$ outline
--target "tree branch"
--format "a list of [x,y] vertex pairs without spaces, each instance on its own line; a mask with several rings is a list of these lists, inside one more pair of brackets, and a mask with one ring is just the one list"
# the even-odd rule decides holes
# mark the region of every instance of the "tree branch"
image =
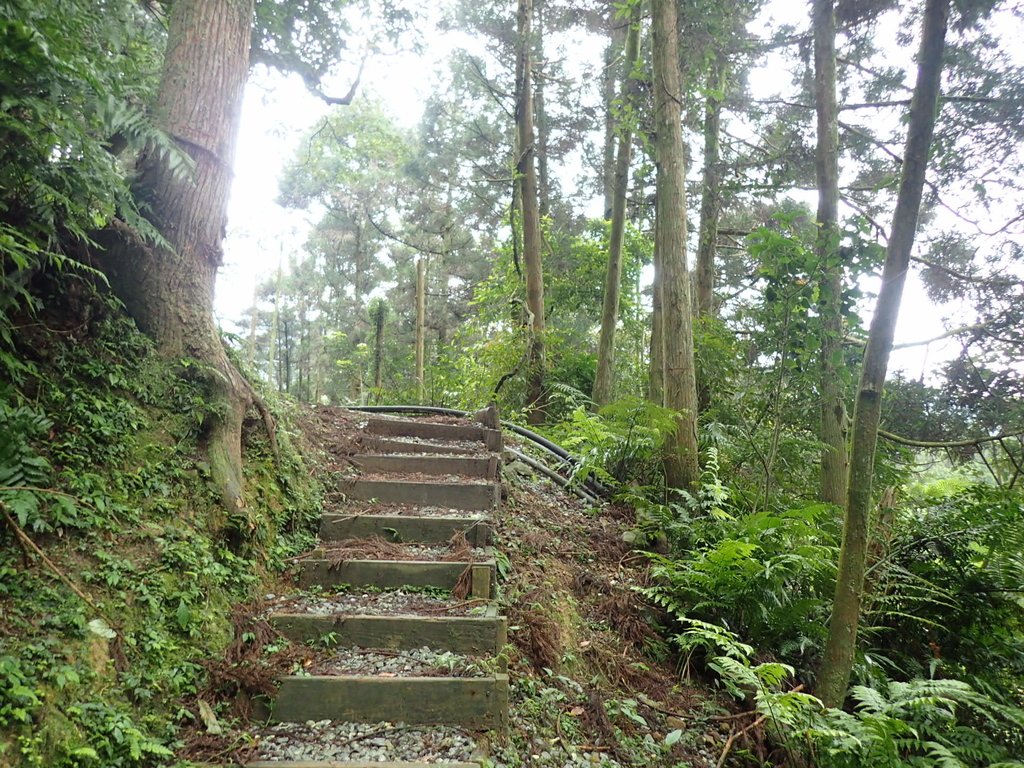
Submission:
[[992,442],[998,442],[1009,437],[1018,437],[1024,433],[1024,429],[1003,433],[999,435],[951,441],[925,441],[908,438],[880,429],[878,433],[880,437],[897,444],[911,447],[935,449],[942,448],[975,447]]
[[368,221],[371,225],[378,233],[387,238],[413,249],[417,252],[440,256],[446,256],[445,252],[417,245],[404,239],[393,233],[384,229],[383,227],[375,222],[368,208],[364,206],[364,211]]
[[892,350],[904,349],[928,345],[934,342],[961,335],[972,331],[981,330],[988,326],[991,321],[983,322],[951,329],[935,337],[923,340],[898,344],[894,344]]
[[343,97],[333,97],[326,94],[321,90],[318,84],[307,81],[307,86],[312,93],[330,105],[338,105],[347,106],[353,101],[360,83],[366,62],[369,56],[369,49],[363,55],[357,74],[348,92]]

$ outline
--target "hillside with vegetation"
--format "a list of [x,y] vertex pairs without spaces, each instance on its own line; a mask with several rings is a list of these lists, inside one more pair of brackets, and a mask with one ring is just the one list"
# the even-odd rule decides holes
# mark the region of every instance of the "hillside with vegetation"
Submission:
[[[492,765],[1024,766],[1024,280],[1021,199],[1024,73],[1013,42],[1024,27],[1019,6],[994,0],[813,0],[799,7],[756,0],[685,4],[667,0],[437,4],[239,0],[0,0],[0,766],[151,766],[252,759],[262,701],[315,650],[281,640],[264,621],[268,600],[295,587],[354,464],[358,407],[386,404],[477,411],[492,403],[505,421],[504,506],[495,508],[494,603],[510,633],[487,674],[510,674],[511,721],[483,740]],[[303,246],[258,281],[250,309],[225,332],[213,312],[246,83],[283,82],[267,73],[292,74],[326,106],[287,159],[276,202],[312,223]],[[404,55],[440,61],[414,126],[396,116],[387,92],[363,84]]]

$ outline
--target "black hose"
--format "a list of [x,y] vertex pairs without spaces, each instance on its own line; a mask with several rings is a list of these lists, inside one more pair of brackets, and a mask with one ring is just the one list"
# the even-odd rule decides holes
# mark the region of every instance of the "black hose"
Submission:
[[572,485],[569,479],[559,474],[554,470],[529,456],[515,449],[507,448],[506,450],[513,456],[531,468],[539,472],[563,488],[592,503],[598,503],[598,497],[580,485]]
[[[375,406],[346,406],[349,410],[373,413],[417,413],[463,417],[472,417],[472,413],[467,411],[435,406],[401,405],[377,405]],[[562,465],[574,468],[580,464],[579,459],[571,455],[562,447],[533,431],[502,419],[501,426],[534,443],[559,459]],[[612,495],[607,486],[592,478],[588,478],[582,482],[593,495],[607,498]]]

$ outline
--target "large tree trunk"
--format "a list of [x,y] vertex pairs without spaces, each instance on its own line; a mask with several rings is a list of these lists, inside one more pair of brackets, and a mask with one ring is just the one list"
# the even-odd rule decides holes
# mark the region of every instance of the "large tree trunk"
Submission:
[[268,374],[274,383],[276,391],[283,392],[279,349],[280,343],[280,309],[282,300],[283,270],[282,261],[279,259],[275,284],[274,305],[271,320],[271,324],[268,355]]
[[[707,90],[703,131],[704,143],[700,218],[696,259],[696,312],[698,317],[713,317],[715,313],[714,292],[716,268],[715,263],[719,223],[722,205],[720,146],[720,130],[722,106],[726,79],[726,59],[720,51],[714,57],[709,67],[706,80]],[[706,371],[697,381],[698,412],[703,413],[711,406],[711,388],[708,377],[711,372]]]
[[213,478],[228,509],[242,507],[241,427],[244,415],[253,398],[251,389],[227,358],[213,315],[214,282],[222,257],[221,242],[225,232],[226,210],[242,95],[248,69],[253,0],[176,0],[171,9],[164,67],[156,105],[156,117],[162,127],[196,163],[192,175],[169,168],[166,158],[153,151],[140,160],[135,188],[142,206],[171,247],[148,246],[123,228],[102,235],[103,257],[112,285],[142,330],[153,337],[162,353],[173,358],[195,358],[205,366],[212,405],[206,426],[206,448]]
[[387,314],[387,305],[379,298],[373,307],[374,339],[374,367],[373,367],[375,395],[379,399],[381,395],[383,378],[384,336],[385,325]]
[[882,276],[882,285],[871,322],[854,411],[852,448],[846,512],[833,609],[816,693],[827,706],[840,706],[844,700],[854,662],[866,560],[874,462],[883,388],[911,252],[916,232],[929,152],[934,130],[942,70],[942,63],[949,12],[949,0],[927,0],[924,14],[917,80],[912,98],[901,181]]
[[724,55],[718,52],[710,65],[706,80],[707,91],[703,129],[704,146],[702,180],[702,193],[696,264],[696,306],[698,316],[712,316],[715,312],[714,302],[715,256],[721,205],[720,122],[726,75],[726,64]]
[[608,24],[610,32],[610,39],[605,51],[602,81],[602,103],[604,107],[604,139],[601,176],[604,196],[604,219],[611,220],[614,197],[615,141],[615,121],[612,103],[614,98],[616,81],[614,63],[618,53],[622,48],[627,35],[626,26],[618,17],[618,8],[616,4],[610,4]]
[[538,197],[538,183],[535,162],[536,149],[534,137],[531,52],[532,40],[531,30],[532,0],[518,0],[518,41],[516,123],[517,129],[517,175],[519,183],[522,214],[523,254],[526,282],[526,306],[529,317],[529,346],[527,354],[527,386],[526,401],[529,423],[536,424],[544,420],[545,397],[544,384],[546,362],[544,336],[545,332],[544,293],[541,253],[542,246]]
[[425,396],[425,336],[426,314],[426,260],[421,257],[416,261],[416,296],[415,349],[415,373],[418,402],[423,404]]
[[844,403],[842,338],[843,334],[842,304],[843,270],[839,246],[838,207],[839,200],[838,121],[836,90],[835,15],[833,0],[814,0],[812,11],[814,33],[815,89],[817,129],[816,171],[818,191],[816,254],[819,267],[819,312],[821,320],[820,343],[820,438],[823,445],[820,473],[820,496],[823,501],[841,506],[845,504],[848,458],[845,428],[846,412]]
[[667,439],[665,465],[666,483],[669,488],[690,489],[699,481],[697,430],[697,406],[690,292],[690,276],[687,259],[684,155],[681,124],[681,92],[678,53],[677,12],[675,0],[652,0],[653,80],[655,112],[656,202],[656,247],[664,273],[661,282],[663,324],[665,405],[677,412],[676,427]]
[[664,271],[658,249],[657,224],[656,220],[655,225],[655,242],[653,252],[652,264],[653,270],[652,291],[651,333],[650,342],[648,396],[649,400],[659,406],[665,406],[664,381],[665,372],[664,368],[665,350],[663,330],[663,313],[662,286],[664,279]]
[[[550,121],[547,114],[544,86],[544,74],[542,70],[538,76],[533,78],[535,125],[535,139],[537,150],[535,154],[538,178],[538,199],[539,215],[542,220],[550,214],[551,196],[551,184],[548,161],[550,129]],[[537,0],[534,5],[535,31],[534,36],[534,44],[531,50],[531,59],[540,62],[542,67],[545,60],[544,51],[544,4],[543,0]]]
[[[619,312],[624,234],[626,219],[626,202],[631,160],[633,115],[627,110],[619,126],[615,171],[608,259],[605,277],[601,325],[592,398],[597,407],[612,401],[614,395],[615,341]],[[640,32],[640,6],[635,4],[632,10],[626,44],[623,82],[621,91],[622,109],[635,97],[637,80],[632,76],[639,54]]]

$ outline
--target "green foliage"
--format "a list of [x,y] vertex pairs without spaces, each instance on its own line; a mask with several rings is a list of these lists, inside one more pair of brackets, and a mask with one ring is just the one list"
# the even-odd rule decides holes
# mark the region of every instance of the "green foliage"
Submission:
[[828,768],[852,768],[866,765],[894,768],[940,765],[949,768],[966,768],[970,766],[1019,766],[1022,753],[1015,754],[970,725],[972,721],[985,721],[1005,734],[1024,729],[1024,711],[1000,704],[963,682],[945,679],[929,680],[916,679],[909,682],[883,681],[872,687],[854,687],[852,696],[856,704],[853,712],[823,708],[812,700],[800,702],[801,706],[783,709],[785,719],[779,724],[789,731],[792,745],[809,750],[815,764]]
[[582,481],[591,476],[615,488],[631,483],[652,487],[660,482],[662,449],[668,434],[675,426],[673,412],[642,398],[630,397],[613,402],[594,413],[582,405],[578,405],[567,413],[566,417],[546,429],[548,436],[571,452],[580,461],[574,471],[574,480]]
[[[545,379],[550,399],[548,423],[576,418],[572,413],[579,407],[588,406],[596,362],[594,330],[600,321],[602,276],[607,256],[608,222],[592,221],[580,232],[558,232],[546,221],[545,238],[553,250],[545,260],[545,299],[549,329],[545,337],[548,366]],[[524,324],[525,285],[513,261],[510,247],[505,246],[494,261],[489,275],[474,287],[471,305],[476,313],[460,329],[448,347],[442,351],[435,375],[438,379],[434,399],[438,402],[475,408],[493,398],[494,388],[502,381],[497,400],[504,416],[512,419],[525,408],[524,355],[528,338]],[[623,295],[620,311],[623,327],[617,336],[619,392],[637,394],[646,323],[636,285],[641,265],[649,259],[651,242],[633,227],[627,228],[624,252]]]
[[[0,504],[49,556],[52,566],[22,554],[10,526],[0,522],[0,599],[5,627],[0,636],[0,758],[5,765],[88,766],[148,766],[168,759],[184,701],[196,693],[204,675],[201,661],[220,652],[231,638],[230,605],[263,593],[262,581],[283,568],[285,559],[310,543],[308,519],[318,500],[288,439],[288,419],[278,412],[282,458],[279,472],[266,440],[257,433],[248,435],[246,476],[249,502],[244,513],[225,516],[198,448],[208,413],[206,379],[191,361],[165,361],[121,313],[116,303],[88,292],[75,299],[86,304],[74,335],[51,331],[42,322],[18,338],[14,353],[33,360],[36,372],[30,386],[4,389],[1,401]],[[54,566],[90,598],[87,603],[55,577]],[[56,287],[80,284],[65,276]]]
[[37,531],[47,527],[39,515],[40,499],[38,490],[47,487],[53,474],[51,464],[34,450],[31,444],[44,438],[53,424],[46,416],[26,406],[13,407],[7,403],[0,402],[0,433],[7,435],[7,442],[0,444],[0,500],[14,515],[22,527],[30,526]]
[[50,0],[46,2],[0,1],[0,79],[5,89],[0,104],[0,276],[0,365],[20,376],[26,373],[6,351],[12,343],[12,315],[17,311],[33,314],[39,309],[39,300],[28,285],[34,273],[44,268],[70,269],[98,276],[81,256],[81,249],[91,244],[91,234],[119,217],[145,239],[158,240],[160,235],[140,214],[130,188],[130,178],[117,154],[143,150],[164,155],[172,167],[187,173],[190,161],[169,137],[155,128],[146,110],[156,86],[162,46],[162,29],[140,4],[126,0],[98,4],[81,0]]
[[886,553],[871,567],[868,618],[873,627],[871,642],[909,675],[941,675],[960,678],[1001,700],[1024,706],[1024,598],[1019,591],[1024,581],[1024,504],[1019,493],[976,484],[943,492],[941,485],[923,489],[920,496],[911,500],[886,542]]
[[655,585],[642,591],[646,597],[667,610],[677,621],[688,622],[695,620],[721,625],[759,648],[791,661],[812,659],[824,639],[838,550],[838,527],[832,507],[820,504],[809,504],[799,508],[733,516],[723,513],[691,520],[691,547],[672,556],[650,554]]

